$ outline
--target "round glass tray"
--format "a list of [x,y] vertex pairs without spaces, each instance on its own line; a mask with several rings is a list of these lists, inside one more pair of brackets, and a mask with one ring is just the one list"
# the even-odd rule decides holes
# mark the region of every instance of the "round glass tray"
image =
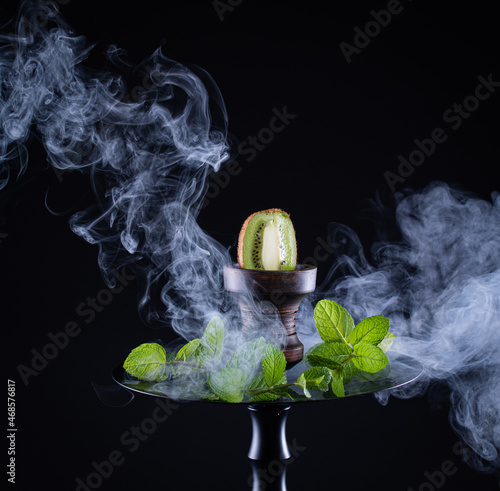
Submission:
[[[405,355],[401,355],[397,354],[388,354],[389,364],[385,369],[375,374],[363,374],[362,378],[358,375],[345,386],[345,397],[349,397],[399,388],[414,381],[421,375],[423,368],[420,362],[415,359]],[[125,372],[122,366],[117,366],[113,372],[113,378],[120,386],[135,392],[151,396],[168,398],[167,392],[167,385],[163,382],[147,382],[139,380]],[[274,401],[256,402],[244,401],[240,403],[230,403],[230,404],[257,405],[305,403],[338,399],[331,391],[323,392],[311,390],[311,399],[292,400],[285,398],[281,398]],[[299,374],[308,368],[301,362],[286,372],[289,381],[295,380]],[[180,399],[187,402],[200,402],[216,404],[229,404],[224,401],[216,401],[201,399],[187,399]],[[300,396],[299,391],[296,396]]]
[[[286,423],[289,410],[292,406],[300,402],[306,404],[314,402],[338,399],[331,390],[327,392],[311,391],[311,399],[302,397],[299,401],[283,398],[275,401],[257,402],[244,401],[240,403],[230,403],[200,399],[184,399],[180,401],[220,404],[246,405],[250,413],[252,425],[251,441],[248,454],[251,464],[253,476],[253,484],[252,491],[262,491],[260,476],[271,464],[275,465],[278,461],[281,466],[272,483],[266,487],[266,491],[286,491],[286,469],[291,459],[291,454],[286,437]],[[358,376],[345,385],[345,396],[349,397],[387,390],[396,389],[415,381],[421,375],[423,368],[420,362],[408,356],[390,352],[388,366],[377,374],[364,374],[362,378]],[[165,382],[147,382],[141,381],[129,375],[121,365],[113,370],[113,378],[121,386],[131,391],[151,396],[168,398]],[[288,381],[296,380],[297,376],[306,369],[305,365],[301,362],[286,372]]]

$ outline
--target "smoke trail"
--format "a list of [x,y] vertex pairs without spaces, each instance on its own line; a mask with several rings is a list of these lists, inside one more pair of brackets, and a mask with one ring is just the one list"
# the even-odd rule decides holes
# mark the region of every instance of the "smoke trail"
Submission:
[[[0,36],[0,188],[5,186],[13,169],[22,174],[28,162],[26,147],[34,134],[43,142],[50,164],[61,170],[72,169],[89,173],[98,203],[95,208],[76,214],[71,221],[72,229],[86,240],[99,246],[99,264],[109,287],[115,286],[111,271],[127,264],[142,283],[139,308],[149,324],[169,324],[186,339],[197,337],[213,312],[231,319],[237,315],[235,305],[223,291],[222,266],[231,261],[227,250],[202,230],[196,223],[209,173],[218,170],[228,156],[225,107],[217,87],[206,74],[195,75],[193,71],[164,57],[159,50],[147,61],[152,86],[136,101],[128,102],[126,80],[110,73],[93,73],[82,66],[90,51],[83,38],[76,36],[49,4],[40,5],[24,2],[15,39]],[[331,232],[345,236],[349,254],[340,256],[327,281],[308,302],[329,296],[344,305],[356,319],[380,313],[390,317],[393,332],[399,336],[398,350],[422,360],[426,373],[422,381],[394,394],[403,398],[422,393],[434,380],[448,384],[451,392],[451,424],[479,456],[472,464],[483,471],[500,467],[500,359],[500,200],[497,194],[490,203],[438,183],[399,201],[396,213],[402,241],[376,244],[373,249],[374,265],[366,259],[356,235],[345,227],[335,227]],[[116,47],[107,52],[112,65],[127,68]],[[46,26],[36,21],[41,18],[49,19]],[[345,275],[339,280],[333,280],[339,271]]]
[[[401,241],[376,243],[372,248],[373,264],[365,257],[359,240],[353,231],[343,226],[332,225],[330,232],[345,243],[348,254],[339,257],[328,278],[311,299],[312,303],[321,298],[332,298],[343,305],[359,320],[370,315],[383,314],[391,319],[391,331],[397,335],[397,343],[393,349],[416,358],[424,364],[424,376],[419,382],[392,392],[399,397],[410,397],[423,394],[435,381],[446,385],[451,394],[450,420],[454,429],[477,454],[470,464],[479,470],[492,472],[500,466],[500,196],[494,193],[491,202],[482,200],[467,192],[437,182],[404,198],[399,196],[396,210],[396,219],[401,235]],[[388,394],[378,396],[381,403],[387,403]]]
[[[127,89],[124,79],[109,73],[93,73],[81,66],[90,51],[82,37],[76,37],[50,4],[38,5],[26,1],[22,7],[15,40],[3,37],[0,55],[1,93],[0,106],[0,158],[2,187],[6,185],[11,167],[16,167],[19,174],[23,173],[27,164],[26,142],[35,131],[45,147],[50,164],[61,170],[73,169],[88,172],[98,201],[96,208],[78,213],[70,219],[72,230],[89,242],[99,244],[99,263],[107,285],[113,287],[116,280],[110,272],[126,265],[134,270],[143,281],[141,311],[149,323],[172,323],[173,328],[187,338],[193,337],[212,312],[224,313],[231,309],[222,287],[222,265],[230,261],[228,251],[201,230],[196,221],[208,176],[228,158],[226,111],[218,89],[208,75],[203,74],[205,84],[193,71],[163,56],[159,50],[146,62],[150,69],[151,87],[138,101],[124,102]],[[109,48],[108,56],[113,65],[126,66],[116,48]],[[160,297],[166,305],[152,309],[154,295]],[[213,112],[221,122],[219,127],[214,124]],[[42,27],[38,19],[48,19]]]
[[[91,51],[83,37],[75,35],[50,3],[40,4],[26,1],[22,4],[15,38],[1,37],[0,146],[0,186],[6,186],[11,167],[17,167],[19,176],[25,171],[28,160],[26,146],[28,139],[35,133],[46,148],[48,162],[57,169],[82,171],[89,174],[97,202],[95,207],[74,214],[70,221],[72,231],[99,248],[98,262],[107,286],[114,287],[117,280],[113,272],[126,266],[134,272],[140,287],[139,312],[146,323],[152,326],[170,326],[186,340],[198,337],[214,313],[226,319],[226,327],[230,328],[239,314],[237,304],[223,288],[223,266],[231,262],[228,250],[201,229],[196,220],[202,205],[210,174],[219,170],[229,156],[226,109],[218,87],[207,73],[196,67],[191,69],[167,58],[158,50],[139,67],[129,66],[119,48],[110,47],[106,53],[110,64],[130,79],[149,77],[148,87],[132,102],[127,91],[127,79],[116,74],[90,71],[82,63]],[[276,311],[271,330],[265,337],[279,345],[283,343],[286,332]],[[241,343],[239,331],[231,332],[227,345]],[[257,321],[261,314],[255,305]]]

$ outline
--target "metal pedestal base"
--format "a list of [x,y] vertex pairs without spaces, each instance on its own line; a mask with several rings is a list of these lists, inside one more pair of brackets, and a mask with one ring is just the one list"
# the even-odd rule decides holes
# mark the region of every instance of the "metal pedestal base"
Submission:
[[252,423],[252,438],[248,456],[250,460],[253,474],[253,484],[252,491],[261,491],[265,490],[286,491],[286,468],[291,455],[286,438],[286,422],[290,405],[282,404],[257,404],[248,406]]

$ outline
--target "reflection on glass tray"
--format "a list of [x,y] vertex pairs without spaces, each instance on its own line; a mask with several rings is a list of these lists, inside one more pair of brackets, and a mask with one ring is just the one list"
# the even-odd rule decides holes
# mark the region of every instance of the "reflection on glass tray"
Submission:
[[[363,379],[358,376],[345,385],[345,396],[348,397],[397,388],[413,382],[421,375],[423,367],[417,360],[408,356],[392,353],[389,357],[389,365],[376,374],[369,374],[363,373]],[[113,372],[113,378],[120,385],[127,389],[140,393],[153,396],[169,398],[168,382],[147,382],[139,380],[125,372],[122,366],[117,366]],[[286,398],[281,398],[274,401],[256,402],[245,401],[235,404],[276,404],[306,402],[313,402],[337,399],[330,389],[327,393],[314,390],[310,390],[311,398],[302,397],[297,393],[298,400],[292,401]],[[286,372],[288,380],[294,380],[307,368],[302,362]],[[184,401],[229,404],[219,400],[208,400],[200,398],[180,398]]]

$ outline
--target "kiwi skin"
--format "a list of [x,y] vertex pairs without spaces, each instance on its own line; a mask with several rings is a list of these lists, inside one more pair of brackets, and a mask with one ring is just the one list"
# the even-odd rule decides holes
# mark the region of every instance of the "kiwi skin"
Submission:
[[[251,220],[254,216],[260,213],[274,213],[278,212],[283,213],[289,216],[289,214],[278,208],[269,209],[258,211],[252,214],[246,219],[241,228],[238,240],[238,247],[237,254],[238,264],[241,269],[245,269],[243,261],[243,249],[244,239],[247,227]],[[295,248],[297,248],[297,244],[295,242]]]

